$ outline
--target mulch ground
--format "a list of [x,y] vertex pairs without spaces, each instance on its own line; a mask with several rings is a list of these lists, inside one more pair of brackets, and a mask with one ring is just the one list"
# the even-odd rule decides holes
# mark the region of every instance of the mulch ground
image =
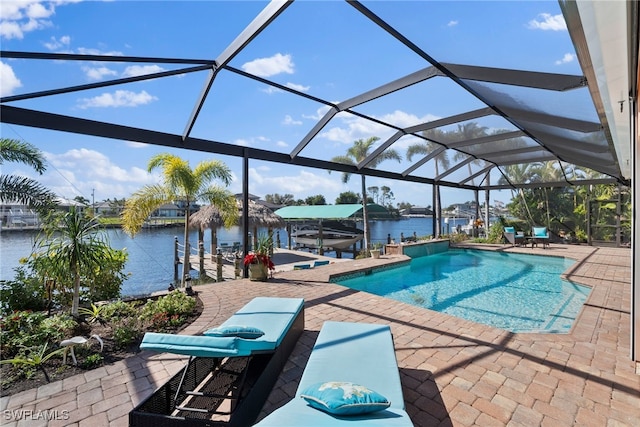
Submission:
[[[78,361],[78,366],[73,365],[72,359],[69,354],[65,365],[61,357],[55,357],[46,362],[45,368],[51,382],[60,380],[98,368],[102,366],[110,365],[121,360],[134,356],[140,351],[139,346],[141,338],[126,348],[118,348],[115,344],[113,337],[113,332],[110,326],[97,323],[90,324],[84,323],[79,328],[76,334],[87,337],[97,333],[103,341],[104,347],[102,354],[103,360],[97,364],[87,367],[82,364],[84,354],[94,353],[99,350],[99,343],[95,340],[90,340],[91,350],[76,349],[76,354]],[[30,378],[16,377],[15,370],[11,364],[1,364],[0,369],[0,379],[2,380],[1,397],[11,395],[47,384],[45,374],[39,370]],[[196,306],[193,313],[189,316],[184,324],[177,328],[165,332],[176,333],[185,328],[198,318],[202,312],[203,306],[201,299],[196,294]]]

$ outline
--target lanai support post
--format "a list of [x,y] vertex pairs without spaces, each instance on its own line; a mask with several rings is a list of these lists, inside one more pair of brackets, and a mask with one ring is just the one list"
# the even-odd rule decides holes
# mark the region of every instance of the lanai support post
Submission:
[[487,187],[485,191],[485,233],[488,238],[489,234],[489,231],[490,211],[489,205],[490,201],[490,193],[489,186],[490,184],[489,173],[487,173]]
[[[242,259],[244,260],[248,252],[249,244],[248,229],[249,231],[249,219],[248,215],[249,205],[248,195],[249,189],[248,181],[249,173],[249,160],[248,151],[245,147],[243,154],[243,214],[242,218],[243,246],[243,255]],[[248,279],[248,266],[244,266],[243,271],[243,277]]]

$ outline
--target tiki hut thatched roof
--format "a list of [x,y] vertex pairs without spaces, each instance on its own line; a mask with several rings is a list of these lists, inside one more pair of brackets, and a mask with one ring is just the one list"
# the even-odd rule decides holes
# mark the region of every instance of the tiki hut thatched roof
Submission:
[[[283,218],[276,214],[269,208],[263,205],[250,200],[248,213],[249,215],[249,227],[253,228],[257,227],[276,228],[285,226],[285,222]],[[215,229],[224,226],[224,221],[218,208],[212,205],[208,205],[200,208],[201,209],[190,217],[190,228],[204,230],[208,228]],[[242,223],[242,202],[238,200],[238,207],[240,212],[239,225]]]
[[[249,208],[248,212],[249,220],[249,228],[259,227],[274,228],[284,227],[286,224],[284,219],[278,215],[277,215],[268,207],[256,202],[249,200]],[[238,205],[241,213],[240,218],[242,218],[242,202],[239,200]]]
[[219,210],[216,206],[212,205],[208,205],[200,208],[200,210],[190,216],[190,220],[189,227],[202,230],[208,229],[206,228],[216,229],[224,225],[224,221],[221,215]]

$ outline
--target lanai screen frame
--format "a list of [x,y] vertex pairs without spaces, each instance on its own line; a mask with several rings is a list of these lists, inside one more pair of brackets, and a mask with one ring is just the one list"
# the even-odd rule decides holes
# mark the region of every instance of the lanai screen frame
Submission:
[[[389,35],[400,42],[425,61],[425,68],[340,102],[332,102],[248,73],[229,65],[232,59],[285,11],[294,1],[273,0],[215,59],[168,58],[150,57],[63,54],[11,51],[0,51],[0,57],[45,60],[179,64],[181,68],[151,74],[4,97],[0,99],[0,120],[6,123],[203,152],[334,171],[477,191],[617,183],[628,186],[629,179],[621,168],[604,114],[598,114],[599,121],[579,119],[548,114],[534,106],[530,108],[514,108],[509,95],[496,88],[516,88],[560,94],[580,90],[593,90],[585,76],[547,73],[443,63],[437,61],[359,1],[347,1],[355,9]],[[191,133],[217,76],[220,72],[229,72],[311,100],[330,108],[289,154],[208,139],[191,137]],[[17,107],[10,104],[31,99],[197,72],[208,70],[208,74],[182,134],[173,134]],[[413,85],[434,78],[449,79],[484,104],[484,108],[476,109],[437,120],[403,128],[356,111],[355,107]],[[355,166],[307,157],[301,154],[313,138],[339,113],[348,113],[388,127],[394,131],[393,136],[379,143],[369,157]],[[500,116],[514,127],[516,131],[474,139],[455,141],[439,141],[425,137],[423,131],[452,125],[490,115]],[[368,166],[397,140],[407,135],[430,142],[436,147],[432,153],[415,161],[410,167],[400,172],[385,169],[379,165],[375,169]],[[554,161],[563,174],[563,181],[513,183],[503,169],[513,164],[542,162]],[[464,158],[437,175],[427,176],[421,167],[443,151],[462,153]],[[603,175],[590,179],[567,177],[563,170],[570,164],[588,168]],[[518,139],[527,140],[527,145],[504,151],[481,151],[490,143]],[[470,163],[477,165],[468,175],[455,181],[447,177]],[[592,96],[594,111],[598,111],[598,98]],[[594,141],[584,142],[584,135],[595,135]]]

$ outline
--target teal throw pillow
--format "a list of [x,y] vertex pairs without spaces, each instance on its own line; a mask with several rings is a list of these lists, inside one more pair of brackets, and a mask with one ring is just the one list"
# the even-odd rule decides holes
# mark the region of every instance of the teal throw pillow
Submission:
[[205,336],[222,337],[237,337],[247,339],[255,339],[260,337],[265,334],[263,331],[255,327],[248,326],[234,325],[229,325],[227,326],[223,326],[207,330],[204,334]]
[[364,414],[384,410],[390,406],[388,399],[378,393],[363,386],[349,382],[324,382],[314,384],[308,387],[301,393],[301,397],[311,406],[318,409],[334,415],[353,415]]
[[515,233],[515,228],[513,227],[504,227],[504,232],[509,233]]

